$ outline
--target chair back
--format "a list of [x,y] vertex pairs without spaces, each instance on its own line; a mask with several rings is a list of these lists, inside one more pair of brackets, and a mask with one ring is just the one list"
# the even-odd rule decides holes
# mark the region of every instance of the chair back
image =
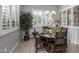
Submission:
[[61,27],[61,31],[63,32],[67,32],[68,30],[68,28]]
[[56,35],[55,39],[56,38],[54,41],[54,44],[64,44],[65,42],[65,36],[64,32],[57,32]]
[[57,32],[56,35],[56,39],[54,39],[54,52],[62,52],[60,51],[65,52],[65,47],[66,45],[65,40],[66,42],[65,37],[65,36],[64,32],[60,31],[62,32]]
[[67,38],[67,36],[68,28],[61,27],[61,31],[64,32],[65,38]]
[[45,29],[49,29],[49,27],[47,26],[43,26],[43,31]]
[[65,40],[64,38],[59,38],[61,39],[57,39],[54,41],[55,45],[64,44]]
[[35,39],[37,36],[37,32],[35,28],[34,31],[33,30],[32,34]]
[[64,38],[65,35],[64,32],[60,32],[62,31],[56,33],[56,38],[55,36],[56,39],[60,38]]

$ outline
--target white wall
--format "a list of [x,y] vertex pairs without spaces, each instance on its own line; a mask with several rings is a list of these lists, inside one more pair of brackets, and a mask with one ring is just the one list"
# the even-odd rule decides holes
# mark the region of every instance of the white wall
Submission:
[[[0,52],[10,52],[14,47],[16,44],[20,39],[20,33],[21,35],[20,30],[16,30],[12,32],[0,37]],[[6,51],[5,50],[6,48]]]
[[57,5],[22,5],[20,9],[20,11],[30,11],[31,13],[32,9],[36,9],[45,10],[52,10],[56,11],[56,15],[52,17],[57,20],[60,18],[58,18],[58,14],[59,6]]
[[[0,4],[0,52],[6,52],[10,52],[16,44],[21,38],[19,37],[21,37],[21,33],[19,27],[8,29],[3,30],[1,25],[2,15],[2,6]],[[19,22],[19,10],[18,8],[17,14],[18,12],[17,16],[18,18],[17,19]],[[19,6],[17,7],[19,8]],[[5,51],[5,50],[6,50],[7,51]]]
[[60,10],[67,8],[71,6],[74,6],[72,5],[60,5],[59,7],[59,11]]

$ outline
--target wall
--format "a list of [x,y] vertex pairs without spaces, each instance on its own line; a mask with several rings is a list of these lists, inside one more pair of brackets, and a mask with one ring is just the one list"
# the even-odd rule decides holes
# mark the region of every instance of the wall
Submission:
[[[21,38],[21,33],[19,29],[19,27],[9,29],[3,30],[2,31],[2,27],[0,23],[0,52],[12,52],[13,50],[16,46],[15,45],[21,40],[20,36]],[[2,6],[0,4],[0,22],[1,24],[2,16]],[[17,12],[18,14],[19,16],[19,7]],[[18,20],[19,22],[19,18],[17,18]]]
[[1,28],[1,24],[2,14],[2,6],[0,4],[0,26]]
[[[68,27],[68,39],[72,42],[78,44],[79,44],[79,35],[78,37],[79,33],[79,27]],[[76,5],[63,5],[65,6],[60,6],[59,10],[66,9],[70,7],[74,6]]]
[[58,14],[59,6],[57,5],[22,5],[20,9],[20,11],[30,11],[31,13],[32,9],[36,9],[45,10],[52,10],[56,11],[56,15],[52,17],[57,20],[60,18],[58,18]]
[[71,6],[74,6],[72,5],[60,5],[59,7],[59,11],[60,10],[67,8]]
[[5,52],[5,48],[6,50],[6,52],[10,52],[12,49],[20,39],[20,30],[16,30],[10,33],[0,37],[0,52]]

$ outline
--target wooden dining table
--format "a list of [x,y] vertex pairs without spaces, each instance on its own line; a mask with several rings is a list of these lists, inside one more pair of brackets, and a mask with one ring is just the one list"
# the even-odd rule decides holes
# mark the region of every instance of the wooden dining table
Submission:
[[52,50],[52,44],[54,43],[56,32],[61,31],[59,30],[58,30],[54,32],[53,30],[52,34],[50,31],[50,33],[38,32],[38,35],[46,41],[47,41],[47,50],[48,52]]
[[46,34],[38,33],[38,35],[42,37],[51,38],[51,39],[56,37],[54,36],[56,35]]
[[[53,39],[55,39],[56,33],[60,31],[61,30],[53,30],[55,31],[51,30],[50,32],[44,33],[43,31],[39,32],[38,33],[39,36],[48,38]],[[48,31],[49,31],[49,30],[48,29]]]

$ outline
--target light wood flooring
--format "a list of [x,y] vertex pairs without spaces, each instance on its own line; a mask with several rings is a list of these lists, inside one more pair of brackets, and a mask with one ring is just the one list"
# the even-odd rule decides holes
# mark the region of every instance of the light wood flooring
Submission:
[[[14,51],[13,53],[35,53],[35,39],[31,39],[27,41],[22,40]],[[71,44],[69,41],[68,44],[67,51],[65,52],[70,53],[79,53],[79,45]],[[41,50],[37,53],[48,53],[48,52],[44,50]]]

